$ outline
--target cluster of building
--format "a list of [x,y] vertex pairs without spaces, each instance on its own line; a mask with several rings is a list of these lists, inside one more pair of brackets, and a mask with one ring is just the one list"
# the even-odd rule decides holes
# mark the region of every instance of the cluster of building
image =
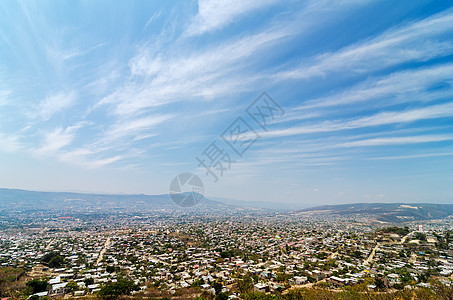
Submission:
[[[453,269],[453,235],[448,229],[452,227],[448,220],[443,223],[426,223],[423,228],[415,224],[409,224],[404,235],[360,222],[295,217],[277,214],[265,214],[257,216],[249,215],[171,220],[131,217],[131,221],[99,226],[89,226],[79,219],[65,218],[55,218],[43,223],[41,227],[9,229],[0,233],[0,263],[2,267],[10,266],[26,268],[28,276],[36,278],[50,277],[48,290],[36,296],[71,294],[77,296],[99,292],[103,285],[116,282],[120,277],[127,277],[139,288],[138,293],[151,289],[165,290],[171,294],[182,288],[197,287],[201,292],[216,293],[214,283],[221,284],[221,291],[228,293],[230,298],[241,297],[243,282],[249,279],[251,289],[264,292],[283,291],[289,288],[322,284],[328,288],[337,289],[347,285],[366,285],[367,290],[381,289],[429,287],[429,280],[435,278],[447,285],[451,284]],[[55,267],[42,259],[50,253],[63,257],[64,261]]]

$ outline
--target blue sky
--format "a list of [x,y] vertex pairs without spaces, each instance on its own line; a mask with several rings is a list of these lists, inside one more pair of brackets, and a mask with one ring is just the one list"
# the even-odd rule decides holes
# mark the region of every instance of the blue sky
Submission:
[[[114,1],[9,1],[0,1],[0,187],[44,190],[158,194],[167,193],[172,177],[184,172],[195,172],[204,181],[206,196],[307,204],[365,202],[453,202],[453,6],[447,1],[375,1],[371,0],[315,1],[234,0],[224,1],[199,0],[195,1]],[[237,117],[242,117],[261,137],[240,157],[219,137]],[[285,115],[274,119],[264,131],[244,111],[264,90],[285,110]],[[234,161],[216,183],[196,160],[213,141]]]

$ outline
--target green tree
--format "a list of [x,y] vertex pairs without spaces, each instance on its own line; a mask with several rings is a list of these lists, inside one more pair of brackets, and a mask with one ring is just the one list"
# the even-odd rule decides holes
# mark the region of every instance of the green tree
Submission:
[[46,280],[33,279],[33,280],[27,282],[26,285],[29,289],[29,293],[32,294],[38,293],[41,292],[46,291],[47,287],[48,284]]
[[421,241],[426,241],[427,239],[425,234],[420,232],[416,232],[414,236],[416,240],[417,239]]
[[133,281],[122,278],[119,278],[117,282],[111,283],[104,285],[98,293],[101,298],[106,299],[116,299],[118,296],[123,295],[129,295],[133,291],[139,290],[139,288]]
[[385,288],[385,284],[383,279],[380,277],[376,277],[374,280],[374,284],[375,284],[377,289],[382,290]]
[[216,295],[215,300],[228,300],[228,294],[224,293],[225,292],[220,292],[220,293]]
[[250,275],[245,275],[244,278],[237,281],[238,288],[241,293],[245,293],[253,289],[253,281]]
[[84,279],[85,286],[86,286],[94,284],[94,279],[90,277],[91,278],[88,278]]
[[48,266],[53,268],[57,268],[62,266],[65,262],[64,257],[55,252],[50,252],[42,257],[41,261]]
[[212,286],[214,288],[216,295],[218,295],[222,289],[223,285],[219,282],[214,282]]
[[72,281],[66,284],[68,285],[65,286],[65,290],[70,293],[72,293],[77,290],[78,290],[79,287],[78,286],[76,282]]

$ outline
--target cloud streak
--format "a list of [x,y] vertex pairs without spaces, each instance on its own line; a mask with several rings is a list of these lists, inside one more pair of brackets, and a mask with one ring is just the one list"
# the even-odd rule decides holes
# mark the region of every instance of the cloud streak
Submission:
[[29,117],[34,118],[39,118],[45,121],[49,120],[52,116],[69,108],[75,103],[76,97],[74,93],[59,93],[48,96],[42,101],[38,104],[32,112],[29,112]]
[[192,36],[201,35],[207,33],[211,33],[217,30],[219,30],[228,25],[233,21],[251,12],[271,5],[278,1],[272,0],[256,0],[244,1],[238,0],[226,1],[198,0],[198,13],[194,17],[185,35]]
[[345,143],[336,145],[339,147],[367,147],[377,146],[400,145],[424,143],[440,142],[449,141],[453,140],[453,136],[449,135],[426,135],[424,136],[395,137],[379,138],[362,140],[350,142]]
[[335,52],[323,54],[311,59],[309,63],[303,63],[295,69],[282,72],[274,76],[280,80],[291,79],[307,79],[315,77],[324,77],[333,72],[340,72],[347,69],[349,74],[360,73],[366,73],[384,69],[393,66],[404,63],[415,61],[427,61],[434,58],[446,56],[453,53],[453,43],[450,38],[453,28],[453,14],[452,9],[427,18],[420,21],[414,22],[401,28],[392,29],[369,41],[357,43]]
[[422,108],[403,111],[392,111],[379,113],[369,116],[359,118],[342,120],[328,121],[324,121],[318,124],[292,127],[284,129],[270,131],[262,135],[272,137],[278,137],[325,132],[330,132],[376,126],[401,123],[413,122],[422,120],[452,117],[453,115],[453,103],[444,103],[446,104],[434,105]]

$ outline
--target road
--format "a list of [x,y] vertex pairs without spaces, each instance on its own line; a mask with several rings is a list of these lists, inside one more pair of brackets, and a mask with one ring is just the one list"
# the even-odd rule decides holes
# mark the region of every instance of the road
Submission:
[[104,245],[104,246],[100,252],[96,263],[98,266],[101,261],[102,261],[103,257],[103,256],[108,248],[109,248],[111,241],[110,237],[108,237]]
[[410,259],[409,257],[408,263],[412,263],[412,264],[416,262],[417,258],[417,255],[414,253],[412,253]]
[[55,238],[53,238],[47,245],[45,249],[46,250],[48,250],[54,242],[55,240]]
[[405,242],[407,238],[411,236],[412,232],[409,233],[403,237],[399,243],[400,244],[404,244],[404,242]]
[[373,249],[368,258],[364,261],[363,265],[367,265],[371,263],[374,257],[377,250],[381,245],[381,243],[377,243],[375,247]]

